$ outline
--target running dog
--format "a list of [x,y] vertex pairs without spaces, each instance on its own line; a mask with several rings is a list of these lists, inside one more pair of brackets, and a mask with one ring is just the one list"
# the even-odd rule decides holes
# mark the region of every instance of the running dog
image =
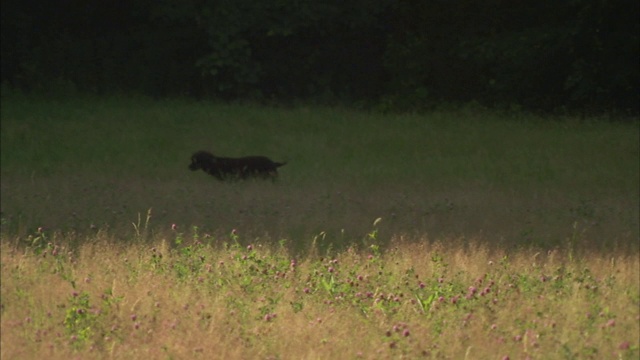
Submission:
[[270,179],[274,180],[279,175],[276,169],[286,164],[286,162],[281,163],[275,162],[264,156],[250,156],[238,158],[234,158],[218,157],[207,151],[198,151],[191,156],[191,163],[188,168],[193,171],[201,169],[221,181],[230,180],[256,178]]

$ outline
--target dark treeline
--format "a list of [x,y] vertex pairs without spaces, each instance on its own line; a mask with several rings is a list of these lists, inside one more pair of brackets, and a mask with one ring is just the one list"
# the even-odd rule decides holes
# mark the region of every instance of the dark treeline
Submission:
[[99,94],[140,93],[155,96],[183,96],[286,101],[293,99],[322,99],[371,103],[390,110],[422,109],[439,103],[476,101],[491,106],[519,105],[527,109],[542,110],[622,111],[638,114],[640,99],[640,2],[633,0],[502,1],[498,0],[350,0],[346,1],[278,0],[271,1],[233,0],[158,1],[154,0],[113,1],[95,0],[2,0],[1,37],[2,84],[23,91],[54,91],[69,90]]

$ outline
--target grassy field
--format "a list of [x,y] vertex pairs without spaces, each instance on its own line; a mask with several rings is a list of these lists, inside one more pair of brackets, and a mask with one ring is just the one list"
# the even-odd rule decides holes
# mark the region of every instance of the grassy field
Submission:
[[64,241],[39,232],[30,238],[33,245],[25,249],[2,237],[2,285],[1,358],[6,359],[105,359],[386,359],[390,358],[475,359],[638,359],[639,353],[640,292],[639,259],[637,254],[606,256],[596,253],[575,254],[564,250],[537,252],[522,250],[512,254],[450,239],[445,242],[406,242],[398,239],[383,253],[377,246],[373,230],[368,246],[321,254],[312,247],[306,257],[293,257],[285,245],[256,244],[240,245],[242,233],[229,234],[222,244],[212,245],[210,238],[189,236],[176,231],[157,238],[150,244],[124,244],[100,233],[73,252],[59,244]]
[[[543,118],[534,115],[498,113],[472,107],[421,114],[383,114],[324,107],[272,108],[179,100],[157,101],[142,98],[48,99],[12,97],[2,99],[0,139],[2,282],[1,306],[2,358],[106,358],[368,358],[552,358],[565,359],[638,358],[640,330],[640,166],[639,121],[617,122],[605,119]],[[201,149],[225,156],[266,155],[277,161],[288,161],[276,183],[259,181],[220,183],[206,174],[187,170],[190,154]]]
[[[1,113],[2,230],[24,235],[41,228],[83,234],[95,228],[108,228],[112,233],[129,234],[135,221],[152,209],[151,232],[165,230],[175,224],[184,229],[195,225],[213,236],[224,236],[234,228],[242,229],[249,238],[289,239],[296,246],[307,246],[312,237],[324,231],[326,242],[339,246],[365,236],[373,219],[381,217],[380,231],[385,239],[399,234],[433,238],[472,236],[500,246],[532,245],[547,248],[558,245],[577,231],[588,245],[606,249],[629,245],[638,250],[639,222],[639,123],[609,123],[592,119],[546,119],[525,115],[501,115],[471,108],[423,115],[388,115],[327,108],[269,108],[182,101],[113,99],[52,101],[27,99],[3,99]],[[193,173],[187,169],[191,153],[201,148],[226,156],[261,154],[287,162],[278,182],[221,183],[201,172]]]

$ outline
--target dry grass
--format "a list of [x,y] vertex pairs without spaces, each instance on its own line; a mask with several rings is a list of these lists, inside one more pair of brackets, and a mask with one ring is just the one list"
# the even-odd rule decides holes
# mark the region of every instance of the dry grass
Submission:
[[125,245],[101,231],[74,250],[65,247],[65,238],[40,233],[30,236],[31,247],[15,246],[26,239],[2,237],[1,354],[3,359],[121,358],[232,359],[418,358],[451,359],[473,358],[590,359],[614,358],[633,359],[639,355],[640,288],[639,260],[637,254],[574,253],[558,249],[541,254],[526,250],[511,252],[491,249],[481,242],[450,239],[445,242],[395,240],[387,250],[380,251],[372,237],[368,247],[295,258],[282,246],[253,244],[249,249],[239,245],[235,234],[222,245],[210,245],[212,238],[186,238],[178,232],[157,233],[150,242]]

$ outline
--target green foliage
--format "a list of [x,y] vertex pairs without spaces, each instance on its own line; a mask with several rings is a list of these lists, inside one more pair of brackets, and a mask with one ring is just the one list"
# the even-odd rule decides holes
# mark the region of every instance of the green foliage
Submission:
[[[223,96],[242,97],[278,96],[295,97],[312,95],[318,96],[324,93],[339,92],[347,94],[354,91],[360,84],[350,84],[342,78],[354,75],[346,73],[344,61],[375,61],[358,54],[357,50],[364,51],[373,46],[382,46],[380,40],[372,36],[377,34],[377,22],[381,13],[387,9],[390,2],[386,0],[362,3],[358,1],[331,4],[326,3],[286,1],[269,3],[257,3],[250,1],[222,2],[214,1],[203,2],[199,11],[186,15],[197,23],[208,36],[208,52],[195,63],[206,78],[214,79],[216,86],[212,91]],[[369,36],[366,43],[358,46],[353,41],[362,33]],[[347,42],[347,54],[331,51],[339,47],[344,47]],[[279,80],[278,76],[286,76],[287,81]],[[333,66],[337,62],[341,67]],[[333,63],[328,57],[333,56]]]
[[75,346],[83,346],[88,342],[92,340],[95,334],[95,327],[99,317],[93,311],[90,302],[89,294],[85,292],[78,293],[74,291],[69,300],[70,305],[66,312],[64,324]]
[[468,0],[451,3],[436,0],[319,2],[284,0],[268,2],[207,0],[198,2],[134,1],[123,7],[95,0],[61,7],[49,2],[36,13],[23,1],[5,1],[2,25],[3,96],[11,88],[48,94],[52,97],[135,92],[153,96],[213,96],[224,99],[245,99],[287,102],[300,99],[339,103],[372,104],[385,111],[423,110],[443,103],[478,102],[488,105],[563,112],[567,110],[638,112],[640,72],[637,66],[640,6],[631,0],[592,1],[582,0],[548,3],[530,0],[507,4],[494,0],[480,3]]
[[[398,93],[416,99],[408,104],[396,103],[401,99],[389,98],[398,106],[421,106],[420,97],[435,100],[454,98],[504,104],[517,103],[529,108],[550,109],[561,106],[585,106],[594,108],[608,102],[627,108],[634,108],[638,100],[639,73],[631,69],[632,59],[638,58],[638,22],[630,20],[633,12],[637,18],[638,6],[625,1],[598,2],[578,1],[551,4],[532,1],[520,2],[507,5],[497,2],[485,2],[481,6],[472,1],[461,1],[453,4],[435,1],[409,1],[398,5],[397,20],[410,25],[401,32],[393,34],[386,60]],[[622,68],[626,75],[624,80],[616,75],[613,81],[606,74],[619,74]],[[632,34],[628,41],[615,38],[623,33]],[[613,52],[626,54],[621,56],[612,56]],[[634,94],[622,95],[629,90]],[[614,28],[618,31],[603,30]]]

